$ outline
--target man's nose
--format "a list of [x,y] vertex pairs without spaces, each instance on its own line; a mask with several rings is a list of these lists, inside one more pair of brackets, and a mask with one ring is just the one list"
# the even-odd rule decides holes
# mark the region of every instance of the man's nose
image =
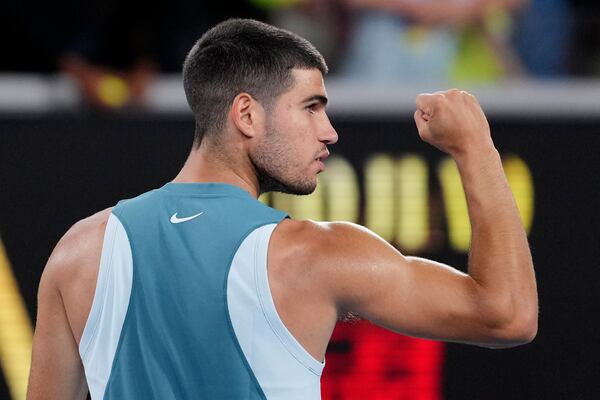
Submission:
[[328,117],[326,117],[326,123],[323,129],[320,140],[326,144],[335,144],[338,140],[338,135],[335,129],[332,125]]

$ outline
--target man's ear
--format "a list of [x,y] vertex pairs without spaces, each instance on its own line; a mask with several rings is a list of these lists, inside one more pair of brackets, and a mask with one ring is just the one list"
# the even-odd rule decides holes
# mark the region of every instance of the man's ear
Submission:
[[230,112],[230,116],[231,120],[237,129],[244,135],[249,138],[255,137],[262,129],[264,124],[264,110],[261,104],[253,97],[249,93],[241,92],[233,100]]

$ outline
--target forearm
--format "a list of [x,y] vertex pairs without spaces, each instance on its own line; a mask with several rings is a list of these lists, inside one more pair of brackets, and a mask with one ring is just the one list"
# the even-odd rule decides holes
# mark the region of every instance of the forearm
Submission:
[[494,324],[515,324],[531,326],[537,322],[537,291],[531,256],[525,232],[514,199],[503,170],[500,157],[495,147],[487,145],[484,150],[471,151],[455,157],[464,187],[472,229],[471,248],[469,259],[469,274],[473,280],[478,303],[482,308],[482,314],[490,316],[490,321]]

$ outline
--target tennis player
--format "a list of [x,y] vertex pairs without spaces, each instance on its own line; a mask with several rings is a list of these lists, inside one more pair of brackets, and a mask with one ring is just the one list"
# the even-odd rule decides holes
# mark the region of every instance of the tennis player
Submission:
[[452,156],[460,172],[473,231],[468,275],[438,262],[403,255],[368,229],[350,223],[299,221],[256,200],[262,192],[277,191],[301,195],[313,192],[337,134],[326,114],[327,94],[322,80],[328,69],[322,57],[311,44],[294,34],[256,21],[234,19],[219,24],[203,35],[190,51],[183,68],[184,88],[196,121],[195,140],[186,163],[172,182],[76,223],[57,244],[41,277],[28,399],[84,399],[89,391],[93,399],[236,399],[319,399],[325,352],[336,321],[349,311],[388,329],[412,336],[499,348],[529,343],[536,335],[538,310],[535,278],[528,243],[486,119],[475,97],[458,90],[418,95],[414,117],[420,138]]

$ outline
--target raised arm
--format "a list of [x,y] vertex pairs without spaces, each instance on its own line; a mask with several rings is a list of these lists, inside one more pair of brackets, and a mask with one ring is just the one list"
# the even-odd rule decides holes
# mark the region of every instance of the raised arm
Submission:
[[422,95],[417,98],[417,108],[415,120],[422,139],[450,154],[456,162],[465,191],[472,231],[469,265],[470,284],[474,286],[475,295],[482,312],[491,316],[492,326],[509,328],[507,333],[522,341],[529,341],[534,337],[537,330],[538,305],[536,284],[532,261],[526,235],[515,202],[504,174],[500,157],[492,142],[489,126],[476,98],[465,92],[453,90],[448,92],[429,95]]
[[282,224],[281,232],[291,234],[276,236],[275,245],[280,248],[294,245],[276,240],[283,237],[294,237],[298,242],[310,244],[282,261],[282,265],[291,265],[301,258],[309,267],[295,286],[311,288],[310,295],[303,298],[320,299],[321,309],[326,310],[326,304],[334,304],[339,313],[350,311],[392,330],[419,337],[476,344],[488,347],[507,347],[530,342],[537,332],[537,295],[534,273],[526,236],[511,192],[504,174],[500,157],[492,142],[487,121],[476,99],[467,93],[453,90],[448,92],[418,96],[415,118],[421,139],[452,155],[458,167],[466,195],[472,228],[472,241],[467,275],[446,265],[425,259],[405,256],[366,228],[346,223],[298,223],[294,231],[286,227],[295,225],[292,221]]

